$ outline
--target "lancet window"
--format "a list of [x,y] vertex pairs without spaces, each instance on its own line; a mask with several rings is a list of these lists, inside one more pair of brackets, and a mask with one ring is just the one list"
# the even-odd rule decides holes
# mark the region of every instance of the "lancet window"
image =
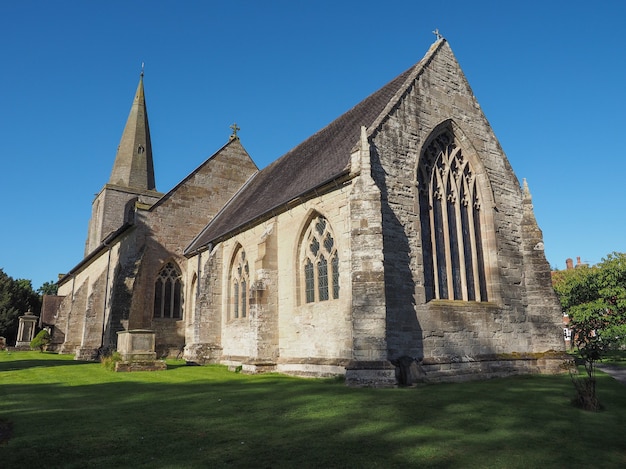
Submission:
[[154,309],[154,318],[165,318],[180,319],[182,316],[182,280],[180,271],[174,263],[168,262],[160,271],[155,282]]
[[447,130],[432,140],[423,153],[418,170],[418,185],[426,296],[427,300],[438,299],[473,301],[488,301],[487,294],[483,248],[481,236],[481,200],[476,176],[471,165],[456,142],[452,133]]
[[306,303],[335,299],[339,299],[339,259],[336,246],[330,225],[325,217],[319,216],[313,219],[307,229],[303,238],[301,265],[301,270],[304,280],[304,298]]
[[230,317],[234,319],[247,317],[248,311],[248,297],[247,292],[250,284],[249,277],[249,265],[247,260],[245,251],[240,247],[235,254],[233,263],[231,268],[230,279]]

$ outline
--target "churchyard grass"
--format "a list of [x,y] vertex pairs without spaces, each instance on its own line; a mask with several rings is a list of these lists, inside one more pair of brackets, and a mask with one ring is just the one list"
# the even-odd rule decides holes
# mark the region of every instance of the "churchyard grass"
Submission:
[[0,467],[83,468],[87,467],[178,468],[238,467],[281,468],[332,467],[452,467],[475,468],[495,467],[518,468],[541,467],[626,467],[626,441],[623,434],[626,417],[626,388],[600,372],[598,380],[599,397],[606,409],[597,413],[585,412],[570,405],[574,391],[568,375],[520,377],[453,384],[441,384],[391,389],[350,389],[337,379],[302,379],[272,374],[251,376],[230,372],[220,366],[194,367],[171,361],[166,371],[123,373],[109,371],[97,363],[75,362],[72,357],[36,352],[0,352],[0,425],[12,425],[12,436],[0,445]]

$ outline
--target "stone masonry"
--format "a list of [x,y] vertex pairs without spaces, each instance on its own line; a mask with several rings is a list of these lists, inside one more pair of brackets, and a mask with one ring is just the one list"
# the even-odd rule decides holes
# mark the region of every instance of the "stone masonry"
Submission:
[[156,192],[142,76],[109,181],[94,201],[84,259],[59,281],[60,304],[53,326],[52,348],[86,359],[116,348],[119,333],[140,329],[153,334],[157,357],[178,356],[198,364],[219,363],[249,374],[272,371],[302,376],[345,376],[348,385],[386,386],[424,381],[449,381],[555,371],[563,353],[560,307],[552,290],[541,231],[535,219],[528,185],[521,186],[445,38],[436,40],[422,60],[261,171],[257,168],[234,132],[228,142],[166,194]]

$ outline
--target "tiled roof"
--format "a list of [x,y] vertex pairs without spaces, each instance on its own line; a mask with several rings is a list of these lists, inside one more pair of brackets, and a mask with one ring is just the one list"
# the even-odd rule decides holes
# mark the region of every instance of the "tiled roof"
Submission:
[[351,150],[359,141],[361,126],[369,127],[379,120],[380,115],[423,62],[434,53],[436,47],[431,47],[423,60],[403,73],[332,122],[255,175],[231,200],[202,231],[184,252],[188,254],[217,240],[284,205],[288,202],[344,174],[349,170]]

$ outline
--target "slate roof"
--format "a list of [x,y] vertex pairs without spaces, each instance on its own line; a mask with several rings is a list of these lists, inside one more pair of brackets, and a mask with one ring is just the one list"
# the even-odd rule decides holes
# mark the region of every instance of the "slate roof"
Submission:
[[253,176],[248,182],[210,222],[185,250],[185,255],[200,249],[293,200],[347,173],[350,168],[351,151],[360,139],[360,127],[380,123],[382,113],[394,104],[397,94],[405,89],[425,63],[438,49],[438,45],[446,40],[440,40],[433,45],[423,59],[341,116]]

